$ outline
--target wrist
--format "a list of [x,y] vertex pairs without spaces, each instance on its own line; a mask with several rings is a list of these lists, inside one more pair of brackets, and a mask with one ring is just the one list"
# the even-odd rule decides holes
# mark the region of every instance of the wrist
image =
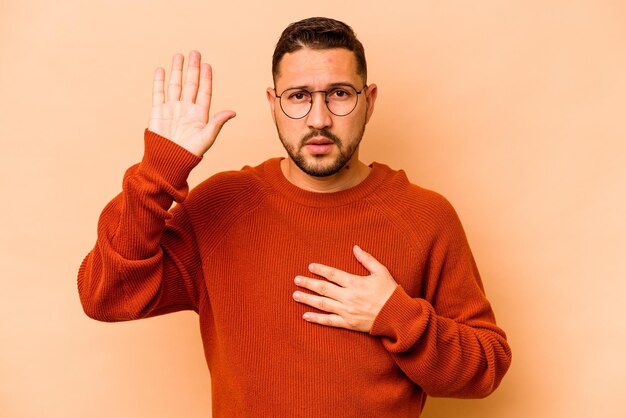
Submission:
[[144,154],[140,166],[143,171],[156,173],[168,183],[177,188],[186,186],[187,178],[194,167],[203,159],[170,140],[156,133],[146,129],[144,133]]

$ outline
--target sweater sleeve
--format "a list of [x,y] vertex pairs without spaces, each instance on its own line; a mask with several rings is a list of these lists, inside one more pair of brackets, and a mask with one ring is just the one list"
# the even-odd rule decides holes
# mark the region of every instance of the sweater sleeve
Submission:
[[98,234],[95,246],[82,262],[78,275],[78,291],[84,310],[92,318],[104,321],[118,321],[134,319],[185,309],[197,310],[197,277],[201,270],[197,249],[190,222],[180,204],[170,211],[173,202],[182,202],[188,194],[187,176],[201,159],[165,138],[146,130],[144,157],[140,163],[130,168],[124,176],[122,192],[107,205],[101,214],[98,224]]
[[494,314],[484,292],[480,277],[459,219],[453,209],[449,207],[432,238],[425,257],[423,292],[422,297],[410,296],[399,284],[375,320],[370,334],[381,337],[384,346],[407,376],[422,388],[428,395],[437,397],[478,398],[487,396],[496,389],[511,363],[511,352],[504,331],[496,325]]

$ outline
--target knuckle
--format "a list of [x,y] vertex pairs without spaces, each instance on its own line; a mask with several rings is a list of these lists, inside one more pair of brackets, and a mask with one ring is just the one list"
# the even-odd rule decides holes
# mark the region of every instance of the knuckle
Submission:
[[321,295],[325,296],[328,292],[328,284],[325,282],[321,282],[318,287],[317,292]]
[[345,308],[345,313],[349,318],[353,318],[357,316],[359,312],[357,308],[354,306],[349,306]]
[[346,296],[344,300],[344,304],[352,309],[358,304],[358,300],[357,296],[352,293],[347,295]]
[[359,324],[359,322],[358,320],[349,318],[350,319],[346,319],[346,323],[351,329],[355,329],[358,328]]

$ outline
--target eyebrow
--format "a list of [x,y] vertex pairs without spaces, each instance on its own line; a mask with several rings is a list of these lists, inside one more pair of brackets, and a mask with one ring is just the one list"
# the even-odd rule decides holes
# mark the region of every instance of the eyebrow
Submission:
[[[330,83],[325,90],[335,87],[348,86],[353,88],[356,90],[358,90],[352,83],[348,82],[336,82],[334,83]],[[297,89],[304,90],[311,92],[312,91],[309,85],[302,85],[300,86],[288,87],[283,90],[283,92],[287,90],[293,89]]]

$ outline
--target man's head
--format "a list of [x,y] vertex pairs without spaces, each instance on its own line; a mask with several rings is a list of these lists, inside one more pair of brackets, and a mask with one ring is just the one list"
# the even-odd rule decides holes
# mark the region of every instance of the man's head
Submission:
[[279,75],[281,60],[285,54],[294,52],[303,48],[308,48],[316,50],[340,48],[353,52],[357,63],[357,71],[365,84],[367,79],[367,67],[363,45],[357,38],[351,27],[344,23],[333,19],[321,17],[313,17],[292,23],[283,31],[274,51],[272,63],[272,73],[275,84]]
[[267,88],[267,96],[279,136],[292,162],[303,172],[314,177],[325,177],[334,175],[358,161],[358,149],[366,125],[372,113],[377,91],[376,84],[366,85],[367,72],[363,46],[349,26],[336,20],[325,18],[311,18],[289,25],[280,37],[273,56],[273,68],[274,88]]

